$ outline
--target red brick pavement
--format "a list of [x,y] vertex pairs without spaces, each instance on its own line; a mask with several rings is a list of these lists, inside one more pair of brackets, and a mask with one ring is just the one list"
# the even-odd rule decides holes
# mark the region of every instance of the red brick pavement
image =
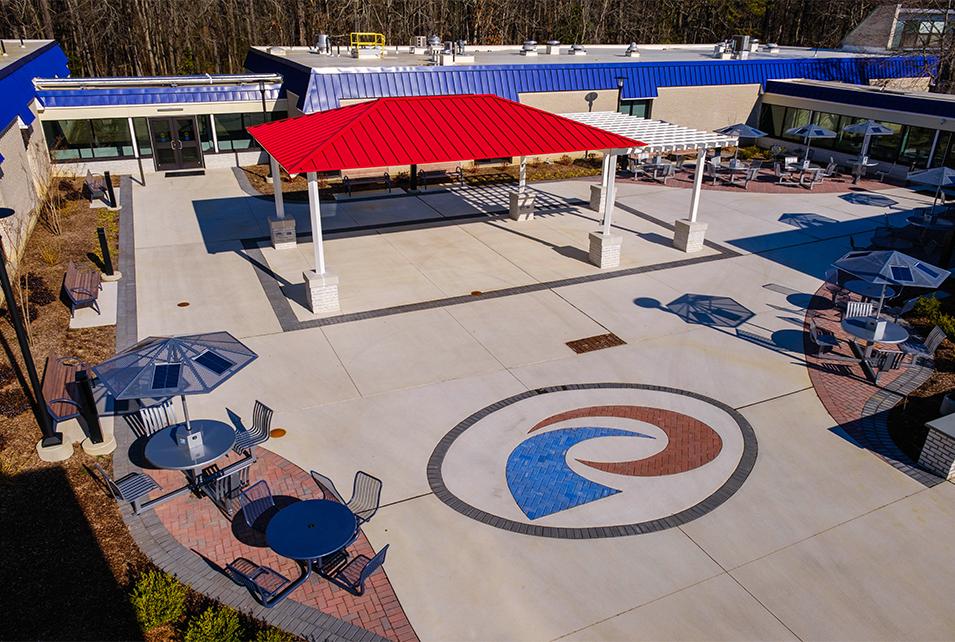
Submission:
[[[168,531],[184,546],[200,554],[221,567],[239,557],[245,557],[259,564],[268,565],[291,579],[298,576],[299,568],[295,562],[278,556],[265,546],[263,537],[250,532],[239,515],[236,519],[235,531],[232,523],[208,499],[187,495],[157,507],[156,513]],[[370,577],[363,596],[355,597],[315,575],[289,598],[388,638],[401,642],[417,641],[417,637],[385,573],[382,569]],[[278,504],[283,496],[304,499],[320,498],[321,494],[308,474],[287,460],[259,447],[256,452],[257,461],[251,469],[251,482],[266,479]],[[183,475],[175,471],[151,470],[150,474],[167,490],[183,485]],[[363,554],[372,557],[375,551],[362,533],[348,551],[353,555]]]
[[[896,186],[875,180],[867,179],[860,180],[857,185],[852,185],[851,177],[834,177],[814,186],[812,190],[796,185],[778,184],[770,169],[764,165],[763,169],[757,180],[751,181],[748,188],[744,190],[742,181],[737,176],[737,183],[732,185],[719,181],[715,185],[711,185],[711,179],[704,179],[703,189],[709,191],[728,191],[756,193],[788,193],[793,194],[808,193],[843,193],[851,190],[866,191],[875,191],[891,189]],[[666,182],[666,187],[693,188],[694,173],[691,167],[688,171],[677,174]],[[646,177],[633,179],[637,183],[649,185],[662,185]],[[627,179],[618,179],[618,182],[628,182]]]
[[[882,388],[887,386],[905,371],[902,369],[885,372],[877,385],[867,379],[861,367],[855,363],[836,363],[828,362],[815,356],[815,347],[806,334],[806,358],[811,382],[820,400],[833,419],[841,426],[848,426],[862,419],[864,405],[868,399]],[[824,310],[810,310],[806,317],[806,330],[808,334],[808,320],[812,315],[818,327],[831,331],[839,338],[847,342],[851,339],[843,332],[840,325],[841,313],[834,309]],[[848,343],[843,343],[830,354],[853,357]],[[831,298],[825,288],[821,288],[815,296],[827,300]]]

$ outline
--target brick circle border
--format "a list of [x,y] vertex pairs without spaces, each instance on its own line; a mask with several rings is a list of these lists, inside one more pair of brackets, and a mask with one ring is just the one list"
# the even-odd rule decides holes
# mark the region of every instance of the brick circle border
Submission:
[[[567,539],[590,539],[629,536],[655,532],[683,525],[700,517],[720,506],[739,490],[753,469],[758,455],[758,443],[752,426],[738,411],[719,401],[697,393],[668,387],[631,383],[586,383],[546,387],[527,391],[499,401],[476,412],[458,424],[442,438],[433,451],[427,467],[429,485],[437,498],[462,515],[493,527],[525,535]],[[532,397],[559,392],[598,389],[621,389],[655,391],[685,396],[708,403],[730,415],[738,425],[743,439],[743,453],[732,475],[713,493],[693,506],[669,516],[644,522],[598,527],[572,528],[534,525],[503,518],[471,506],[450,492],[444,483],[441,468],[445,457],[452,444],[461,434],[483,418],[507,406]]]

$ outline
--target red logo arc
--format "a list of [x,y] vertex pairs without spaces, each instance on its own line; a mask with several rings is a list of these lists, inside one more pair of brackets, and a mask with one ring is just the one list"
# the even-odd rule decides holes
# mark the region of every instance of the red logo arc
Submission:
[[601,471],[627,476],[649,477],[677,474],[698,468],[715,459],[722,450],[722,439],[716,431],[704,422],[682,413],[660,408],[625,405],[610,405],[579,408],[554,415],[539,422],[530,429],[529,434],[558,422],[590,417],[615,417],[642,421],[658,427],[667,435],[668,443],[663,450],[649,457],[637,460],[618,462],[599,462],[577,459],[580,463]]

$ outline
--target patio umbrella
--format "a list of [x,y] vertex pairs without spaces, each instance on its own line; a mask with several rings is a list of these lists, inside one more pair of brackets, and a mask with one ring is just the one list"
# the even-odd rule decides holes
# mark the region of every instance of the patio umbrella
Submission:
[[938,287],[950,276],[950,272],[924,262],[914,257],[897,251],[885,250],[876,251],[851,251],[832,264],[836,268],[867,282],[882,286],[882,290],[876,316],[880,314],[884,301],[886,287],[890,285],[933,289]]
[[942,188],[955,185],[955,171],[946,167],[937,167],[932,169],[922,170],[908,174],[907,178],[910,182],[928,185],[937,187],[933,202],[932,211],[933,215],[939,197],[941,193]]
[[[744,123],[738,123],[714,130],[717,133],[730,136],[734,136],[741,138],[757,139],[765,136],[768,134]],[[738,144],[733,158],[737,157],[739,147]]]
[[787,135],[803,138],[806,148],[805,153],[804,162],[808,162],[808,156],[811,144],[811,140],[817,138],[833,138],[838,137],[836,133],[818,125],[811,123],[786,130]]
[[192,431],[185,396],[210,392],[254,360],[258,356],[227,331],[175,337],[150,337],[92,368],[101,384],[118,400],[129,399],[181,396],[187,430]]
[[862,122],[847,126],[842,129],[843,132],[854,135],[863,135],[863,140],[859,157],[860,163],[864,162],[867,155],[871,136],[876,136],[891,135],[897,132],[870,119]]

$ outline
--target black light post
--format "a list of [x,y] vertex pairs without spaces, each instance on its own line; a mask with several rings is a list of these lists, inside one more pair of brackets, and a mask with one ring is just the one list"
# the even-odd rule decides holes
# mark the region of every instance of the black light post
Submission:
[[[0,284],[2,288],[11,322],[14,328],[20,350],[33,392],[33,398],[36,404],[35,415],[43,436],[41,443],[43,447],[48,447],[62,444],[62,435],[53,428],[46,410],[46,404],[42,394],[42,390],[24,326],[17,306],[7,270],[7,261],[2,239],[0,239]],[[14,214],[14,210],[7,208],[0,208],[0,219],[8,218]]]
[[617,77],[616,80],[618,92],[617,98],[617,102],[616,111],[619,112],[622,105],[622,92],[626,79],[625,77]]

